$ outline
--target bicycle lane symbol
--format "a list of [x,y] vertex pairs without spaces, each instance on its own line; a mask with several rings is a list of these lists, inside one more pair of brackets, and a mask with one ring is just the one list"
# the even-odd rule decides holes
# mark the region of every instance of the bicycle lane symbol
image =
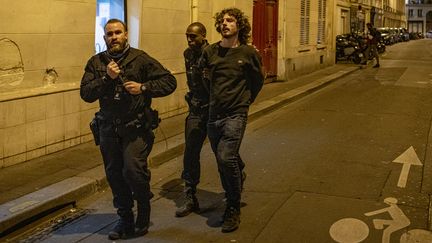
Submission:
[[[384,198],[384,203],[388,204],[389,207],[365,213],[365,216],[372,216],[384,213],[388,213],[392,219],[373,219],[372,221],[375,228],[383,231],[382,243],[390,243],[391,234],[399,230],[406,228],[411,223],[409,219],[397,205],[397,199],[392,197]],[[357,242],[361,242],[367,238],[369,234],[369,226],[364,222],[355,218],[342,218],[331,225],[329,233],[333,240],[340,243]],[[432,242],[432,232],[420,229],[413,229],[406,232],[401,236],[400,241],[401,243],[416,242]]]

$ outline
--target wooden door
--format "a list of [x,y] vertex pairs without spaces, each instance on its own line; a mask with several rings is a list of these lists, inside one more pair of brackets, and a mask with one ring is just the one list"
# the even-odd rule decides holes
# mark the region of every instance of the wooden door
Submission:
[[253,43],[259,51],[263,58],[263,62],[264,70],[268,78],[275,79],[277,75],[277,49],[278,33],[277,29],[278,23],[278,0],[254,0],[253,13],[253,28],[252,32]]

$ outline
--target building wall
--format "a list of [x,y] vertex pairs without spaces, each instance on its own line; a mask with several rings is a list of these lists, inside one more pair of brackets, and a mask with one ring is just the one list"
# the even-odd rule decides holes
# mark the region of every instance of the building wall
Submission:
[[[0,53],[0,168],[18,163],[66,148],[90,140],[88,124],[98,106],[94,104],[86,104],[80,100],[78,89],[84,66],[88,58],[94,52],[95,0],[71,1],[44,0],[0,0]],[[47,70],[51,70],[48,75]]]
[[[2,93],[10,90],[44,86],[45,69],[54,68],[59,75],[57,83],[75,82],[79,81],[83,66],[92,52],[94,44],[95,0],[71,1],[45,0],[0,0],[0,39],[13,41],[18,49],[10,54],[15,57],[21,56],[25,74],[20,79],[8,80],[6,72],[0,73],[0,88]],[[3,66],[6,61],[3,56]],[[9,56],[5,59],[14,57]]]
[[[427,23],[427,17],[428,13],[431,14],[432,10],[432,2],[430,3],[416,3],[406,4],[406,9],[408,26],[408,31],[411,32],[420,32],[424,34],[428,31],[432,29],[432,25],[428,26]],[[411,16],[408,15],[411,9],[413,15]],[[421,10],[421,16],[419,16],[419,10]],[[432,18],[431,20],[428,21],[432,21]]]
[[301,7],[301,0],[281,0],[279,3],[279,29],[280,37],[278,43],[278,79],[289,81],[294,78],[320,69],[334,64],[334,42],[333,38],[334,34],[333,18],[335,5],[335,1],[331,0],[327,0],[326,7],[326,20],[325,29],[326,37],[324,43],[317,44],[318,24],[318,0],[310,0],[310,14],[309,43],[304,45],[300,45]]

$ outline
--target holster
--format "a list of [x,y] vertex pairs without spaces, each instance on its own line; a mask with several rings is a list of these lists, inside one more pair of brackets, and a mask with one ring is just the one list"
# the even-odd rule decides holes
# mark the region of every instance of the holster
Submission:
[[158,127],[160,122],[161,122],[161,119],[159,118],[158,111],[153,109],[150,107],[146,107],[144,110],[144,117],[146,121],[148,121],[149,124],[151,129],[153,130],[157,128]]
[[100,143],[100,135],[99,124],[99,120],[96,115],[95,116],[91,121],[89,125],[94,138],[95,145],[99,145]]

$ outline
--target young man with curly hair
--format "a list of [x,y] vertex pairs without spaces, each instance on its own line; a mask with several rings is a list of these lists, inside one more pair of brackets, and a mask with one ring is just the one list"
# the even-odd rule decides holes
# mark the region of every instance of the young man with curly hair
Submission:
[[223,218],[222,232],[231,232],[237,229],[240,223],[240,206],[242,186],[246,175],[243,171],[245,165],[239,155],[240,146],[246,127],[249,107],[254,101],[262,87],[264,78],[261,68],[261,57],[253,46],[248,44],[251,28],[249,21],[242,11],[236,8],[226,8],[215,15],[215,28],[221,35],[222,39],[204,49],[201,60],[204,76],[208,81],[210,97],[209,109],[208,134],[212,149],[215,154],[223,188],[225,192],[227,204]]

